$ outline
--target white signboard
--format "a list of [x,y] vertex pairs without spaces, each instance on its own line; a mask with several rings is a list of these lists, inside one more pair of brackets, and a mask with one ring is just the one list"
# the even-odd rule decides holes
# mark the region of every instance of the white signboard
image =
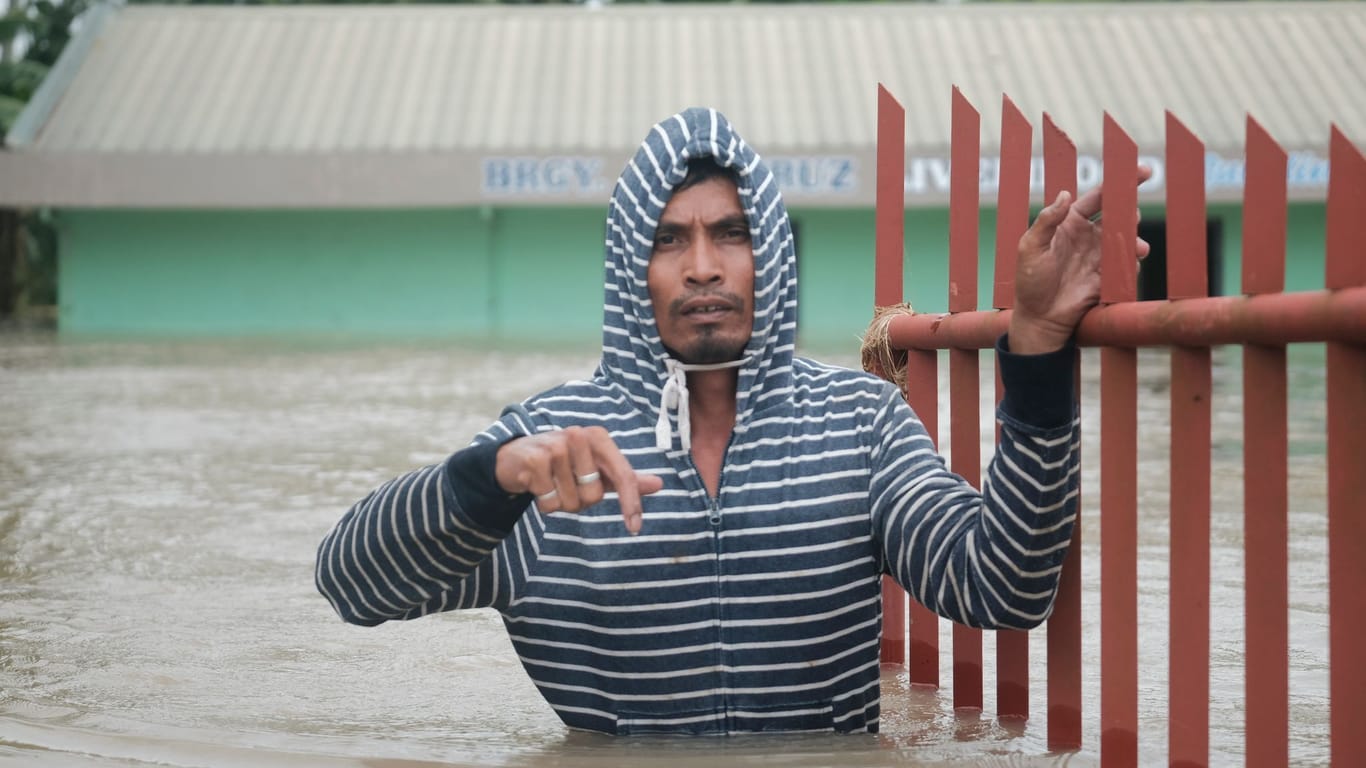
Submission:
[[[905,190],[908,196],[924,196],[943,197],[949,193],[951,176],[949,159],[944,157],[913,157],[908,160],[905,181]],[[1287,170],[1287,186],[1290,191],[1310,191],[1327,189],[1328,159],[1314,152],[1295,152],[1288,155]],[[1212,151],[1205,155],[1205,183],[1208,192],[1224,192],[1242,189],[1245,178],[1245,161],[1242,157],[1226,158]],[[1078,155],[1077,160],[1077,189],[1083,192],[1100,184],[1103,177],[1103,163],[1101,158],[1093,155]],[[997,156],[980,158],[978,178],[981,193],[985,199],[993,198],[999,186],[1000,160]],[[1153,175],[1142,187],[1143,193],[1152,194],[1164,190],[1166,175],[1164,158],[1152,155],[1139,155],[1139,161],[1153,169]],[[1041,196],[1044,190],[1043,157],[1036,156],[1031,159],[1030,176],[1030,190],[1035,197]]]
[[[485,200],[514,200],[524,202],[605,202],[615,182],[615,169],[609,175],[605,157],[589,155],[557,155],[553,156],[488,156],[481,159],[479,196]],[[859,155],[777,155],[764,158],[785,198],[818,201],[842,206],[871,205],[875,192],[872,174],[861,174],[861,160],[865,166],[870,160]],[[942,205],[950,193],[951,161],[944,156],[912,156],[908,158],[903,181],[908,204]],[[1314,197],[1325,193],[1329,171],[1327,157],[1312,151],[1289,152],[1287,159],[1287,188],[1292,197]],[[1240,195],[1245,179],[1245,160],[1241,157],[1226,157],[1211,151],[1205,155],[1205,187],[1212,198],[1230,199]],[[1000,157],[987,155],[979,160],[977,178],[983,204],[992,204],[999,188]],[[1102,183],[1104,162],[1100,156],[1084,154],[1077,156],[1077,189],[1083,192]],[[1163,156],[1142,154],[1138,160],[1153,169],[1153,177],[1140,188],[1141,197],[1152,198],[1164,192],[1167,175]],[[1042,156],[1031,158],[1030,188],[1033,199],[1041,200],[1044,189]]]
[[[595,156],[490,156],[482,159],[480,192],[486,198],[588,198],[605,200],[615,180],[605,176],[603,159]],[[860,191],[858,160],[852,156],[776,156],[765,159],[783,195],[797,197],[854,195]]]
[[851,156],[777,156],[763,158],[773,174],[781,192],[786,197],[825,196],[844,196],[856,194],[859,190],[858,160]]
[[513,157],[495,157],[485,157],[482,164],[481,192],[487,197],[576,197],[581,196],[605,199],[610,183],[603,175],[601,158],[588,156]]

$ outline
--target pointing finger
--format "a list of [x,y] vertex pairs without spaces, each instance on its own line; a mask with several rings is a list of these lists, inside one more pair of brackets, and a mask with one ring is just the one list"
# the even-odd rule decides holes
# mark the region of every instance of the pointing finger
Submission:
[[627,529],[633,536],[640,532],[643,522],[643,503],[639,498],[657,492],[663,488],[663,480],[659,476],[636,472],[632,469],[631,476],[635,491],[635,507],[636,511],[633,516],[627,514],[625,506],[623,504],[623,516]]
[[642,525],[643,505],[640,497],[662,489],[663,482],[660,478],[636,472],[604,429],[597,428],[588,430],[590,443],[594,459],[607,485],[617,492],[619,504],[627,530],[633,535],[638,534]]

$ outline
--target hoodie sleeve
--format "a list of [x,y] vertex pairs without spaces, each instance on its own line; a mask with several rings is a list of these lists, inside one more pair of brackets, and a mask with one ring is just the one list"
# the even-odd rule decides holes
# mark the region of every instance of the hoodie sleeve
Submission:
[[531,502],[528,495],[510,496],[500,491],[492,474],[498,446],[529,431],[519,408],[479,435],[472,445],[441,462],[388,481],[351,507],[319,544],[314,583],[345,622],[367,626],[454,609],[484,607],[506,608],[525,579],[540,528],[537,516],[522,514]]
[[1079,426],[1072,398],[1072,349],[1035,357],[1009,354],[1004,342],[998,344],[998,362],[1007,393],[998,412],[1002,439],[985,475],[981,494],[961,477],[949,471],[918,418],[893,387],[889,389],[875,418],[872,480],[873,522],[882,542],[886,570],[917,600],[942,616],[974,627],[1024,629],[1039,625],[1049,614],[1076,517]]

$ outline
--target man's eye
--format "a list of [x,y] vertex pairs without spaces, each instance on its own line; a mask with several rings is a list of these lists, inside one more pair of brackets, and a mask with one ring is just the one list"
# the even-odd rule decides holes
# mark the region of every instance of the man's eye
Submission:
[[726,237],[731,240],[749,240],[749,233],[747,229],[736,227],[727,230]]
[[677,240],[676,236],[669,234],[660,234],[654,240],[655,247],[667,246],[675,244]]

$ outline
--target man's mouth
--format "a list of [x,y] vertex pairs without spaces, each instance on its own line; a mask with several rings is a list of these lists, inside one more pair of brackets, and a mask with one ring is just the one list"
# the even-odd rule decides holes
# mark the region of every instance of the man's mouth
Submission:
[[685,308],[682,314],[686,316],[707,315],[718,314],[730,311],[733,308],[724,304],[704,304],[696,306]]
[[683,297],[675,300],[670,307],[670,315],[694,323],[716,323],[725,321],[728,316],[743,310],[743,302],[740,297],[723,292],[717,292]]

